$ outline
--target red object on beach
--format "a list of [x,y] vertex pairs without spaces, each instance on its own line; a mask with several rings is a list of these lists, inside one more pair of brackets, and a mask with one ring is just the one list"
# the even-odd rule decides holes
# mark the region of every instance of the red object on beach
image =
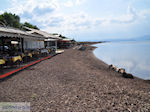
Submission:
[[43,58],[34,62],[29,64],[17,69],[2,75],[0,75],[0,79],[6,78],[6,77],[11,75],[26,68],[30,66],[40,62],[49,58],[51,58],[51,56],[49,56],[44,58]]

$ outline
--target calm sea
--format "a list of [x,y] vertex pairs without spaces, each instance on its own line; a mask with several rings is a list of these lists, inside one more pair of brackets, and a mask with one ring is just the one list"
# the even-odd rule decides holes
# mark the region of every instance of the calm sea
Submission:
[[131,73],[135,76],[144,79],[150,79],[150,41],[141,41],[143,42],[135,41],[126,42],[128,41],[124,42],[111,42],[99,44],[94,45],[97,47],[98,47],[94,52],[94,53],[96,56],[97,57],[105,62],[105,63],[110,64],[114,64],[114,65],[119,67],[124,68],[127,70],[125,71]]

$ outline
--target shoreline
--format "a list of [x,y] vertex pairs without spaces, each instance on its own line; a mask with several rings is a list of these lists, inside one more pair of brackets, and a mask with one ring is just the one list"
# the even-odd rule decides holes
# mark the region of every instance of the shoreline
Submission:
[[68,49],[62,54],[55,56],[49,60],[43,61],[25,70],[20,72],[7,80],[0,82],[0,102],[31,102],[31,111],[38,111],[36,112],[43,111],[45,112],[50,111],[67,112],[71,111],[75,112],[76,111],[120,111],[143,111],[148,112],[150,109],[150,87],[148,83],[145,83],[145,81],[137,78],[132,79],[128,79],[124,78],[118,73],[112,70],[108,69],[108,65],[104,62],[99,59],[94,55],[93,50],[96,48],[92,46],[87,46],[86,50],[82,51],[75,49]]
[[[146,81],[148,83],[150,83],[150,79],[149,78],[145,79],[141,77],[136,77],[138,76],[134,75],[134,73],[126,72],[133,75],[135,79],[136,78]],[[109,64],[97,57],[97,58],[105,63],[109,66]],[[115,63],[110,63],[113,65],[119,69],[120,68],[115,65],[113,64]],[[94,49],[93,51],[93,55],[94,54],[96,58],[96,55],[94,53]],[[125,69],[126,70],[124,67],[119,67]],[[93,46],[97,48],[99,47]],[[95,43],[94,45],[96,45]]]
[[[108,64],[104,61],[100,59],[97,57],[96,56],[94,53],[94,50],[98,48],[98,47],[90,45],[90,46],[95,47],[92,52],[94,57],[96,58],[100,61],[104,63],[109,67],[109,64]],[[150,84],[150,79],[143,79],[138,77],[133,74],[132,74],[134,78],[139,79],[145,81],[145,82]],[[95,45],[94,43],[93,45]],[[99,44],[99,43],[98,42],[98,44]]]

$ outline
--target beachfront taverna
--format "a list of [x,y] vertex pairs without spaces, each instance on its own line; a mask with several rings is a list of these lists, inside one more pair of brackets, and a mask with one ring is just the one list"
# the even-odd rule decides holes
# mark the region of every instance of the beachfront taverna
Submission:
[[65,48],[65,44],[67,48],[71,46],[72,46],[71,39],[67,39],[69,40],[63,38],[59,35],[55,35],[39,30],[33,29],[26,27],[22,28],[25,30],[14,29],[16,28],[4,27],[0,27],[0,67],[9,65],[16,64],[23,61],[28,61],[30,57],[31,58],[37,58],[35,57],[46,55],[53,52],[51,51],[53,51],[57,50],[58,46],[60,48]]

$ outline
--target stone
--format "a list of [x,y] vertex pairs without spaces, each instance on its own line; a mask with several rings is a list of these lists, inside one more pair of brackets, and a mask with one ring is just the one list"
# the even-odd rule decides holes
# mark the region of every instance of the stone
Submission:
[[129,78],[133,79],[134,78],[132,74],[127,73],[123,73],[122,76],[125,78]]
[[121,68],[117,71],[122,74],[125,73],[125,69],[123,68]]
[[115,66],[111,64],[110,66],[109,64],[109,69],[111,69],[117,72],[119,71],[118,67]]

